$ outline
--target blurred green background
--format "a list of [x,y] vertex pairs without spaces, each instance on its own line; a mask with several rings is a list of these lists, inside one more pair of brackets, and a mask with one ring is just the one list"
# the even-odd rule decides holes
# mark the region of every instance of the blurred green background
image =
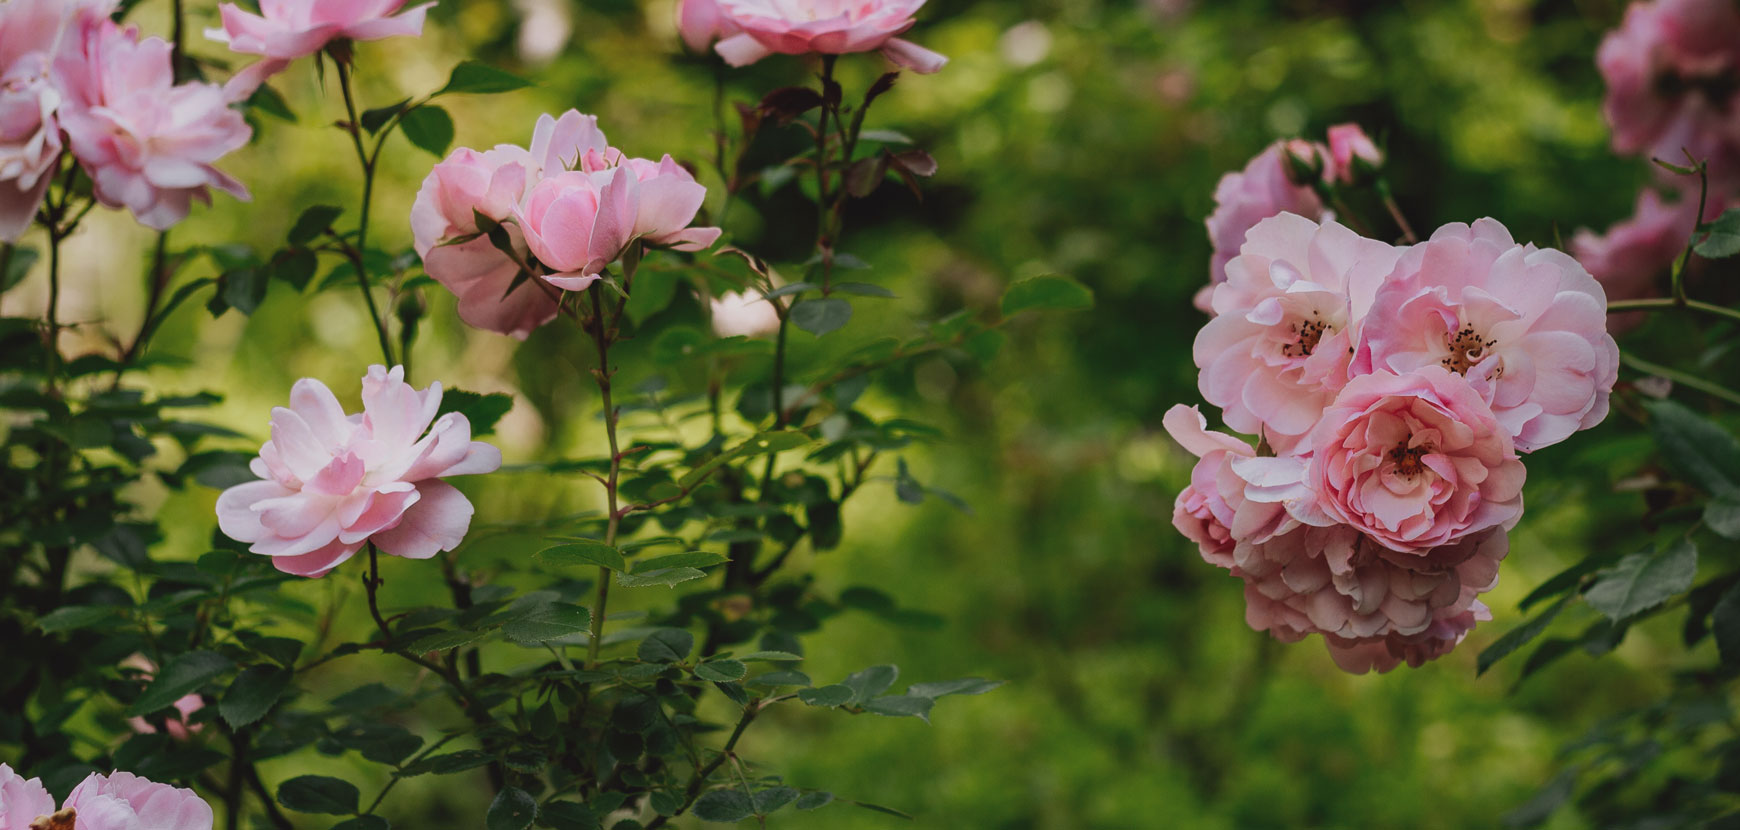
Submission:
[[[901,411],[941,427],[948,439],[905,454],[916,475],[970,502],[968,514],[935,499],[907,507],[884,481],[848,506],[843,548],[803,559],[825,591],[871,584],[945,624],[904,628],[867,614],[840,616],[808,641],[808,672],[822,682],[873,662],[898,663],[903,682],[980,675],[1009,681],[989,696],[944,700],[931,724],[792,709],[758,723],[740,749],[794,783],[911,811],[924,828],[1328,827],[1492,827],[1553,777],[1560,747],[1615,711],[1660,695],[1673,628],[1645,626],[1603,661],[1576,654],[1515,689],[1520,660],[1476,678],[1478,650],[1523,619],[1516,601],[1638,510],[1633,496],[1612,493],[1636,427],[1616,416],[1598,432],[1531,456],[1527,513],[1490,602],[1496,616],[1452,655],[1420,669],[1357,678],[1339,673],[1317,641],[1282,647],[1244,626],[1240,584],[1207,565],[1170,527],[1171,506],[1192,462],[1158,428],[1167,406],[1197,400],[1189,344],[1203,320],[1189,300],[1206,278],[1209,250],[1203,227],[1216,180],[1275,140],[1355,120],[1388,143],[1399,200],[1418,228],[1491,215],[1538,244],[1623,217],[1646,170],[1607,151],[1593,51],[1623,10],[1618,0],[998,0],[932,0],[911,37],[953,58],[937,76],[908,76],[874,108],[869,126],[907,132],[941,162],[922,203],[892,185],[850,209],[843,248],[873,264],[868,278],[898,293],[825,341],[794,331],[797,372],[822,348],[836,350],[964,308],[989,308],[1009,281],[1046,272],[1069,273],[1097,292],[1093,313],[1023,318],[989,369],[941,356],[883,373],[866,400],[885,416]],[[449,100],[461,146],[527,142],[535,115],[573,107],[597,114],[612,143],[634,154],[710,162],[717,62],[681,53],[670,0],[445,0],[422,39],[362,45],[356,53],[364,107],[437,88],[455,62],[471,55],[535,78],[534,90]],[[152,370],[165,392],[213,388],[228,396],[218,418],[256,438],[296,377],[321,377],[349,402],[375,347],[354,290],[296,293],[275,282],[258,313],[213,319],[189,303],[152,347],[191,362]],[[601,441],[586,349],[559,325],[519,342],[462,327],[449,295],[435,289],[416,357],[418,380],[519,396],[497,439],[510,463],[578,456]],[[270,251],[306,204],[354,204],[357,181],[345,135],[326,126],[343,112],[305,61],[277,80],[299,123],[266,120],[256,143],[222,165],[254,190],[251,204],[224,198],[174,232],[175,243],[242,241]],[[75,351],[136,327],[149,234],[120,215],[102,215],[69,244],[65,314],[78,322]],[[459,561],[485,575],[540,548],[539,535],[512,529],[598,507],[590,481],[511,471],[461,482],[480,510]],[[764,221],[763,212],[800,197],[790,189],[739,200],[728,218],[737,243],[787,267],[807,257],[812,228]],[[377,192],[375,239],[394,248],[410,243],[404,216],[434,158],[395,138]],[[458,828],[454,815],[481,815],[485,790],[414,778],[394,794],[396,825]],[[172,535],[160,557],[205,551],[216,492],[145,492]],[[801,59],[777,57],[722,77],[731,102],[810,79]],[[438,569],[395,560],[385,564],[389,606],[440,600]],[[336,636],[365,626],[358,588],[347,572],[293,589],[312,607],[349,596]],[[885,828],[900,821],[841,805],[773,819],[776,827]],[[405,672],[354,657],[317,676],[316,697]],[[269,778],[348,766],[312,753],[268,763]],[[623,350],[624,385],[651,377],[646,335]],[[682,294],[648,329],[706,321],[694,298]],[[841,61],[848,98],[884,68],[879,57]],[[39,307],[44,288],[36,280],[0,299],[8,315]],[[150,32],[166,31],[166,4],[144,3],[133,17]],[[1561,811],[1551,827],[1585,826],[1574,811]],[[199,42],[194,54],[221,60],[221,47]],[[511,667],[514,655],[489,653],[491,668]]]

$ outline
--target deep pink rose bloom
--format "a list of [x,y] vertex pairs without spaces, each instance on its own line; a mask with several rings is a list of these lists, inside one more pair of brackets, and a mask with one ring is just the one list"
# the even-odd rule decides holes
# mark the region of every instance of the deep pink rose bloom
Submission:
[[1618,348],[1606,327],[1606,296],[1600,284],[1575,260],[1560,251],[1517,244],[1499,222],[1485,218],[1471,226],[1458,223],[1441,227],[1430,240],[1407,250],[1380,289],[1362,329],[1355,372],[1386,371],[1404,373],[1422,366],[1440,366],[1465,375],[1524,453],[1557,443],[1580,429],[1590,428],[1604,419],[1618,370]]
[[1684,163],[1682,148],[1711,164],[1712,181],[1722,184],[1740,182],[1740,82],[1740,8],[1731,0],[1659,0],[1631,4],[1620,28],[1608,34],[1597,54],[1597,64],[1608,87],[1603,109],[1612,128],[1615,152],[1654,156],[1670,162]]
[[[732,66],[746,66],[772,54],[843,54],[879,50],[889,61],[922,74],[935,73],[949,60],[942,55],[897,37],[915,25],[914,15],[926,0],[715,0],[725,22],[739,30],[716,43],[715,50]],[[722,26],[718,31],[722,34],[730,30]]]
[[695,52],[701,52],[720,39],[738,34],[740,30],[725,15],[719,7],[717,0],[681,0],[679,10],[679,33],[689,49]]
[[1330,163],[1329,169],[1330,177],[1339,182],[1350,184],[1356,181],[1358,174],[1356,167],[1357,160],[1374,169],[1382,165],[1382,154],[1374,143],[1359,125],[1350,123],[1330,127],[1327,132]]
[[1254,448],[1234,437],[1208,430],[1206,420],[1196,408],[1176,404],[1164,416],[1163,425],[1174,440],[1200,459],[1192,471],[1190,485],[1176,498],[1173,525],[1198,546],[1205,562],[1231,570],[1237,575],[1235,549],[1263,543],[1298,526],[1281,504],[1250,501],[1245,498],[1247,483],[1232,469],[1234,460],[1256,457]]
[[15,242],[32,222],[52,177],[52,169],[64,145],[56,113],[65,97],[56,74],[57,50],[78,42],[81,32],[102,22],[113,9],[113,0],[15,0],[0,5],[0,239]]
[[290,407],[273,409],[270,439],[249,467],[264,480],[235,485],[221,493],[216,506],[221,530],[235,540],[252,544],[249,551],[273,557],[273,565],[284,572],[311,577],[323,576],[371,541],[386,553],[413,559],[426,559],[458,546],[468,529],[474,508],[464,496],[441,477],[492,472],[501,466],[500,452],[488,444],[471,441],[469,421],[460,413],[437,414],[443,393],[438,382],[419,392],[403,381],[403,368],[376,366],[362,380],[363,413],[347,416],[330,390],[316,379],[302,379],[291,388]]
[[59,64],[67,98],[59,115],[74,154],[91,177],[96,198],[107,207],[129,209],[141,224],[162,231],[186,217],[194,200],[209,204],[212,187],[246,201],[249,193],[239,182],[214,167],[216,160],[248,143],[252,131],[218,85],[199,83],[174,84],[170,44],[156,37],[139,40],[136,27],[123,28],[105,19],[84,29],[77,47],[62,54]]
[[227,44],[234,52],[258,55],[276,61],[287,61],[313,54],[335,40],[369,41],[398,36],[420,36],[427,11],[435,2],[424,3],[401,12],[406,0],[259,0],[260,15],[253,14],[232,3],[220,4],[221,28],[206,30],[207,38]]
[[1240,255],[1226,263],[1227,280],[1212,289],[1213,318],[1200,330],[1194,344],[1195,363],[1202,370],[1198,383],[1205,400],[1222,408],[1226,425],[1238,432],[1263,435],[1278,453],[1289,453],[1317,423],[1321,412],[1347,380],[1357,324],[1377,285],[1395,264],[1400,250],[1384,243],[1362,237],[1332,221],[1323,224],[1289,213],[1264,219],[1251,229]]
[[[1242,171],[1226,173],[1220,180],[1215,191],[1216,208],[1205,222],[1213,248],[1209,286],[1198,294],[1195,303],[1199,309],[1211,314],[1211,294],[1214,286],[1227,281],[1226,265],[1238,255],[1249,231],[1264,219],[1283,213],[1292,213],[1314,221],[1333,217],[1312,187],[1295,184],[1288,171],[1286,156],[1290,143],[1277,141],[1250,161]],[[1320,145],[1292,142],[1294,149],[1307,149],[1321,161],[1328,160],[1328,150]]]
[[1383,372],[1355,377],[1345,386],[1307,439],[1308,458],[1261,458],[1235,463],[1235,467],[1253,486],[1246,491],[1249,498],[1286,503],[1296,519],[1316,527],[1347,524],[1398,553],[1423,553],[1496,527],[1509,528],[1522,516],[1524,471],[1509,434],[1466,378],[1432,364],[1400,376]]
[[25,779],[4,763],[0,763],[0,830],[29,830],[32,823],[38,818],[52,815],[56,810],[56,805],[53,797],[38,778]]
[[209,805],[192,790],[155,783],[126,772],[116,771],[107,776],[93,773],[75,788],[64,803],[63,809],[75,810],[78,830],[211,830],[214,823],[213,812]]

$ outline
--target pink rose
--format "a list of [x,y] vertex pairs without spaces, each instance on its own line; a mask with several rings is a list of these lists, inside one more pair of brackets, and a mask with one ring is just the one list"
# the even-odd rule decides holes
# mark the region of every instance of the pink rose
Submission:
[[724,14],[719,7],[717,0],[681,0],[679,11],[679,30],[682,38],[690,51],[701,52],[720,39],[738,34],[740,30]]
[[1237,475],[1232,465],[1238,459],[1254,458],[1257,453],[1251,446],[1231,436],[1207,430],[1207,421],[1196,408],[1175,404],[1165,415],[1162,423],[1173,439],[1199,459],[1191,474],[1191,483],[1177,498],[1172,523],[1183,534],[1198,545],[1205,562],[1234,571],[1237,576],[1235,549],[1263,543],[1298,526],[1280,504],[1251,501],[1245,498],[1247,482]]
[[1605,417],[1618,370],[1618,348],[1606,327],[1606,297],[1599,283],[1573,259],[1560,251],[1517,244],[1499,222],[1486,218],[1470,226],[1457,223],[1438,229],[1429,241],[1408,249],[1379,291],[1361,333],[1355,371],[1408,372],[1421,366],[1440,366],[1465,376],[1524,453],[1557,443],[1578,430],[1594,426]]
[[192,790],[152,782],[129,773],[116,771],[107,776],[93,773],[75,788],[63,804],[63,809],[75,811],[77,830],[211,830],[215,821],[211,807]]
[[246,201],[249,192],[237,181],[213,166],[219,158],[247,144],[252,131],[218,85],[199,83],[174,84],[170,45],[158,37],[139,40],[137,28],[123,28],[105,19],[85,28],[77,48],[62,55],[60,62],[67,98],[59,115],[74,154],[93,180],[95,197],[106,206],[129,209],[141,224],[162,231],[186,217],[194,200],[209,204],[212,187]]
[[302,379],[293,386],[289,408],[273,409],[270,439],[250,466],[262,480],[233,486],[221,494],[216,505],[221,530],[235,540],[250,543],[252,552],[273,557],[274,566],[287,573],[315,577],[325,575],[370,541],[389,554],[422,560],[458,546],[468,529],[474,507],[441,477],[492,472],[500,467],[501,453],[491,445],[470,441],[470,425],[463,415],[451,412],[436,418],[442,396],[439,382],[420,392],[403,381],[402,367],[371,366],[362,383],[363,414],[347,416],[330,390],[316,379]]
[[[1690,240],[1694,226],[1695,196],[1666,204],[1654,190],[1644,189],[1639,195],[1633,216],[1610,227],[1604,236],[1587,229],[1579,229],[1571,241],[1571,252],[1582,266],[1600,283],[1610,301],[1661,296],[1661,278],[1667,274]],[[1610,316],[1608,327],[1611,332],[1620,332],[1640,324],[1645,314],[1634,312]],[[1721,214],[1726,201],[1713,197],[1707,207],[1705,221],[1712,220]]]
[[[746,66],[772,54],[844,54],[878,50],[894,64],[926,75],[940,70],[948,58],[898,37],[916,24],[913,17],[926,0],[859,0],[850,3],[839,0],[714,0],[726,23],[740,31],[719,41],[714,48],[732,66]],[[717,31],[722,35],[731,30],[722,25]]]
[[1289,453],[1317,423],[1320,415],[1346,381],[1358,321],[1375,287],[1399,257],[1399,249],[1361,236],[1332,221],[1322,224],[1288,212],[1260,221],[1250,232],[1240,254],[1226,263],[1226,281],[1212,289],[1213,318],[1200,330],[1193,346],[1196,365],[1200,368],[1199,387],[1206,401],[1222,408],[1225,423],[1236,432],[1261,435],[1280,453]]
[[709,300],[713,330],[720,337],[731,337],[735,336],[756,337],[770,336],[777,332],[780,324],[779,312],[772,301],[767,299],[758,291],[748,290],[743,292],[727,292]]
[[1382,638],[1366,640],[1345,640],[1331,636],[1325,638],[1332,660],[1344,671],[1354,674],[1364,674],[1372,671],[1386,673],[1404,662],[1415,668],[1451,652],[1478,623],[1492,620],[1491,612],[1481,601],[1473,600],[1467,609],[1454,615],[1436,618],[1427,630],[1413,635],[1390,634]]
[[38,818],[50,816],[56,812],[56,805],[53,797],[46,789],[39,778],[24,779],[5,763],[0,763],[0,830],[31,830],[31,826]]
[[577,291],[586,289],[632,240],[637,218],[638,181],[630,169],[619,165],[594,171],[574,170],[556,174],[533,187],[515,218],[531,251],[545,267],[556,273],[542,276],[548,282],[566,290]]
[[435,2],[423,3],[400,13],[406,0],[259,0],[260,15],[253,14],[230,2],[219,5],[222,27],[206,30],[206,37],[227,44],[232,51],[263,56],[274,61],[289,61],[318,52],[330,42],[340,40],[367,41],[399,36],[420,36],[427,11]]
[[659,162],[636,158],[620,161],[633,171],[638,182],[636,212],[633,234],[652,244],[671,247],[676,250],[689,251],[703,250],[717,241],[723,231],[716,227],[690,227],[704,200],[707,189],[697,182],[691,173],[665,154]]
[[1359,125],[1350,123],[1330,127],[1327,132],[1330,161],[1329,171],[1331,179],[1346,184],[1352,184],[1361,177],[1356,161],[1371,169],[1381,167],[1383,160],[1382,153]]
[[[1522,516],[1525,469],[1516,455],[1510,435],[1467,379],[1439,366],[1428,364],[1401,376],[1384,372],[1355,377],[1343,388],[1308,439],[1309,459],[1254,459],[1234,465],[1253,485],[1246,495],[1259,500],[1285,501],[1296,519],[1320,528],[1343,523],[1370,536],[1377,543],[1396,552],[1421,554],[1496,527],[1510,528]],[[1313,496],[1308,499],[1296,498],[1301,484]]]
[[[1286,212],[1315,221],[1333,217],[1311,186],[1295,184],[1288,167],[1286,143],[1276,142],[1250,161],[1242,171],[1224,174],[1215,191],[1216,208],[1206,221],[1208,233],[1214,249],[1210,270],[1210,287],[1197,295],[1196,307],[1210,313],[1212,287],[1227,280],[1226,265],[1239,254],[1249,231],[1264,219]],[[1328,156],[1328,150],[1318,145],[1304,144],[1320,161]]]
[[1603,110],[1612,126],[1614,151],[1626,154],[1645,154],[1673,162],[1684,162],[1683,148],[1711,163],[1712,181],[1722,185],[1740,182],[1740,84],[1735,83],[1740,67],[1740,9],[1730,0],[1658,0],[1631,4],[1620,28],[1608,34],[1597,52],[1597,64],[1608,88]]
[[51,181],[53,168],[64,145],[56,114],[64,98],[56,73],[57,48],[68,41],[77,41],[79,31],[102,22],[113,8],[112,0],[15,0],[0,5],[0,239],[16,241],[30,225]]
[[[165,719],[165,731],[173,740],[184,741],[203,728],[202,724],[190,724],[188,720],[205,706],[204,698],[196,693],[189,693],[173,703],[176,715]],[[135,654],[122,662],[123,666],[138,670],[142,679],[148,681],[156,675],[157,666],[143,655]],[[142,734],[153,734],[158,730],[143,717],[128,718],[127,724],[136,732]]]

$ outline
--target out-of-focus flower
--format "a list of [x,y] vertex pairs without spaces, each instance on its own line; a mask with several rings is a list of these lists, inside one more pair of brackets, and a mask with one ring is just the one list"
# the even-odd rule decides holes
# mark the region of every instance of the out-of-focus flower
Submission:
[[1619,29],[1609,33],[1597,52],[1597,64],[1608,87],[1603,109],[1613,130],[1613,147],[1617,153],[1650,155],[1671,162],[1684,162],[1682,149],[1709,163],[1712,181],[1726,185],[1740,182],[1740,64],[1740,8],[1731,0],[1656,0],[1631,4]]
[[1501,223],[1484,218],[1470,226],[1459,223],[1443,226],[1426,242],[1409,248],[1378,292],[1371,311],[1360,333],[1356,371],[1408,372],[1422,366],[1439,366],[1465,376],[1523,453],[1548,446],[1600,422],[1607,415],[1609,395],[1618,373],[1618,347],[1606,327],[1606,297],[1600,284],[1573,258],[1559,251],[1517,244]]
[[56,812],[55,800],[38,778],[25,779],[4,763],[0,763],[0,830],[31,830],[31,826],[39,818],[50,816]]
[[[1333,217],[1310,185],[1296,183],[1290,172],[1286,142],[1276,142],[1250,161],[1243,170],[1225,174],[1218,183],[1215,194],[1216,208],[1206,221],[1208,233],[1214,249],[1210,269],[1210,286],[1196,296],[1196,306],[1206,312],[1210,312],[1212,287],[1227,280],[1227,264],[1239,253],[1249,231],[1264,219],[1283,213],[1292,213],[1314,221]],[[1320,160],[1327,158],[1328,148],[1307,144],[1308,150]]]
[[14,0],[0,5],[0,239],[16,241],[33,220],[52,178],[52,169],[63,147],[57,112],[64,98],[56,74],[56,57],[66,42],[77,41],[78,32],[105,19],[113,6],[112,0]]
[[522,16],[517,32],[517,47],[520,58],[528,63],[543,64],[557,57],[568,44],[573,34],[573,23],[569,4],[561,0],[514,0]]
[[[1600,283],[1610,301],[1645,298],[1659,295],[1659,282],[1686,246],[1695,226],[1696,200],[1687,198],[1669,204],[1652,189],[1640,191],[1633,216],[1611,226],[1603,236],[1588,229],[1579,229],[1570,242],[1571,252],[1582,266]],[[1609,331],[1622,331],[1641,323],[1642,313],[1611,315],[1608,325]],[[1720,214],[1723,204],[1720,199],[1711,201],[1704,219],[1709,221]]]
[[678,13],[679,17],[678,27],[682,38],[689,49],[695,52],[702,52],[719,40],[738,34],[740,30],[720,9],[717,0],[680,0]]
[[[189,719],[205,705],[203,697],[197,693],[190,693],[175,701],[173,705],[176,715],[165,720],[165,732],[176,741],[184,741],[204,727],[199,724],[190,724]],[[122,665],[140,670],[144,679],[149,680],[156,674],[157,666],[142,655],[137,654],[123,661]],[[136,732],[142,734],[155,734],[157,728],[142,717],[128,718],[128,725]]]
[[1327,132],[1330,161],[1330,172],[1333,179],[1342,183],[1353,184],[1362,177],[1361,165],[1370,169],[1381,167],[1383,160],[1382,153],[1359,125],[1350,123],[1330,127]]
[[56,62],[66,98],[58,114],[73,153],[92,179],[95,197],[105,206],[129,209],[140,223],[157,230],[164,230],[186,217],[194,200],[210,204],[210,190],[216,188],[246,201],[249,193],[239,182],[213,166],[221,157],[247,144],[252,131],[219,86],[202,83],[175,84],[170,44],[158,38],[139,39],[137,28],[124,28],[104,18],[80,29],[78,43],[64,52]]
[[735,336],[756,337],[770,336],[777,332],[780,324],[779,312],[772,300],[768,300],[758,291],[751,289],[740,292],[726,292],[709,300],[713,330],[720,337],[731,337]]
[[336,40],[369,41],[398,36],[420,36],[428,9],[436,4],[431,1],[403,10],[406,0],[259,0],[259,14],[253,14],[232,3],[219,4],[222,27],[206,30],[206,37],[227,44],[232,51],[262,56],[276,61],[288,61],[316,53]]
[[63,804],[63,809],[76,813],[75,830],[212,830],[214,817],[211,807],[193,791],[153,782],[130,773],[116,771],[107,776],[93,773],[75,788]]
[[720,40],[714,48],[731,66],[746,66],[772,54],[843,54],[879,50],[889,61],[922,74],[935,73],[949,60],[945,56],[898,37],[915,25],[914,15],[926,0],[860,0],[851,3],[840,0],[714,0],[725,21],[740,31]]
[[1290,212],[1260,220],[1250,231],[1239,255],[1227,262],[1226,281],[1213,288],[1211,306],[1215,316],[1199,332],[1193,347],[1201,392],[1207,401],[1222,408],[1226,425],[1239,432],[1262,435],[1278,452],[1289,453],[1316,424],[1323,411],[1346,381],[1355,341],[1355,326],[1380,281],[1393,267],[1401,250],[1358,235],[1333,221],[1320,224]]
[[270,439],[249,467],[263,480],[233,486],[221,493],[216,506],[222,532],[251,546],[249,551],[273,557],[273,566],[290,574],[322,577],[370,541],[388,554],[422,560],[458,546],[468,529],[474,508],[461,492],[440,479],[449,476],[492,472],[501,466],[500,452],[491,445],[470,440],[470,425],[464,415],[452,412],[437,417],[443,392],[438,382],[419,392],[404,382],[402,367],[371,366],[362,383],[363,413],[347,416],[330,390],[316,379],[302,379],[291,388],[290,407],[273,409]]

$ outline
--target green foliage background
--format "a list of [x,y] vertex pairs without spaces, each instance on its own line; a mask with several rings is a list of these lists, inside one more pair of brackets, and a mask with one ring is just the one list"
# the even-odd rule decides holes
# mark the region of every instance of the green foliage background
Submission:
[[[1095,312],[1023,319],[988,371],[939,357],[881,375],[868,400],[923,413],[948,439],[907,456],[917,477],[964,497],[970,514],[937,499],[902,505],[884,480],[847,508],[847,545],[812,559],[820,586],[875,585],[918,614],[902,625],[872,613],[845,614],[809,642],[808,673],[822,681],[874,662],[898,663],[910,681],[976,675],[1010,681],[991,695],[944,701],[932,725],[789,709],[759,723],[742,748],[798,784],[912,811],[920,828],[1491,827],[1554,776],[1560,747],[1609,715],[1658,696],[1684,650],[1665,648],[1675,623],[1649,623],[1599,663],[1577,652],[1514,691],[1521,660],[1476,678],[1478,650],[1525,618],[1515,604],[1529,589],[1626,527],[1641,501],[1612,489],[1648,450],[1627,418],[1531,457],[1528,511],[1489,603],[1496,614],[1455,654],[1418,670],[1355,678],[1337,671],[1317,642],[1281,647],[1244,626],[1239,584],[1206,565],[1170,527],[1171,505],[1191,462],[1158,428],[1166,406],[1197,400],[1188,346],[1202,319],[1188,301],[1206,277],[1209,250],[1202,226],[1216,179],[1276,139],[1355,120],[1387,139],[1400,201],[1420,228],[1492,215],[1537,244],[1623,217],[1645,169],[1608,154],[1592,54],[1623,8],[1614,0],[932,1],[913,38],[954,58],[940,75],[906,77],[873,111],[871,127],[901,129],[934,154],[942,167],[922,203],[897,186],[851,208],[844,247],[874,265],[867,278],[899,293],[893,305],[858,304],[859,315],[831,344],[794,332],[798,372],[814,348],[834,350],[965,307],[987,307],[1017,277],[1066,272],[1097,291]],[[449,0],[434,10],[426,37],[360,46],[356,54],[365,107],[437,87],[457,60],[471,55],[537,79],[534,90],[448,100],[462,146],[526,142],[536,114],[573,107],[597,114],[612,142],[636,154],[710,161],[716,62],[682,55],[666,0],[594,0],[569,6],[574,38],[553,62],[528,65],[518,54],[514,3]],[[220,420],[258,439],[295,377],[322,377],[349,402],[375,347],[353,291],[295,293],[277,281],[254,316],[210,319],[190,303],[153,344],[153,353],[190,358],[152,371],[159,389],[222,389]],[[415,361],[419,380],[520,396],[498,439],[511,463],[575,455],[602,442],[586,355],[572,333],[553,325],[522,344],[461,326],[449,295],[435,289]],[[343,133],[325,126],[343,113],[305,61],[277,81],[299,123],[267,122],[257,142],[224,165],[255,191],[250,205],[223,198],[176,232],[177,243],[244,241],[270,251],[304,205],[354,203],[355,173]],[[88,349],[136,323],[150,236],[122,216],[105,216],[69,243],[68,300]],[[459,557],[471,569],[531,555],[542,542],[517,528],[598,507],[587,480],[509,471],[460,483],[478,504],[478,521]],[[410,242],[403,217],[434,158],[395,138],[378,192],[374,235],[394,248]],[[398,824],[449,828],[457,815],[480,815],[486,794],[427,777],[396,790]],[[216,491],[140,495],[160,507],[171,541],[155,555],[192,559],[206,549]],[[747,200],[732,207],[737,242],[779,263],[803,259],[813,229],[763,223]],[[384,603],[405,606],[444,601],[437,567],[388,560]],[[722,76],[729,101],[807,79],[798,59],[778,58]],[[348,570],[292,589],[313,606],[343,592],[354,600],[336,627],[366,628],[360,589]],[[852,828],[900,826],[888,816],[836,807],[775,817],[774,825]],[[398,665],[339,662],[317,680],[332,695],[369,681],[412,682]],[[307,753],[267,763],[268,777],[374,774]],[[652,376],[646,338],[624,348],[624,386]],[[867,55],[840,64],[848,89],[862,88],[883,65]],[[684,294],[659,324],[704,324],[704,312]],[[37,306],[36,279],[3,298],[8,314]],[[147,2],[133,19],[154,31],[165,9]],[[1575,812],[1560,812],[1551,827],[1585,826]],[[194,54],[222,59],[220,46],[198,43]]]

